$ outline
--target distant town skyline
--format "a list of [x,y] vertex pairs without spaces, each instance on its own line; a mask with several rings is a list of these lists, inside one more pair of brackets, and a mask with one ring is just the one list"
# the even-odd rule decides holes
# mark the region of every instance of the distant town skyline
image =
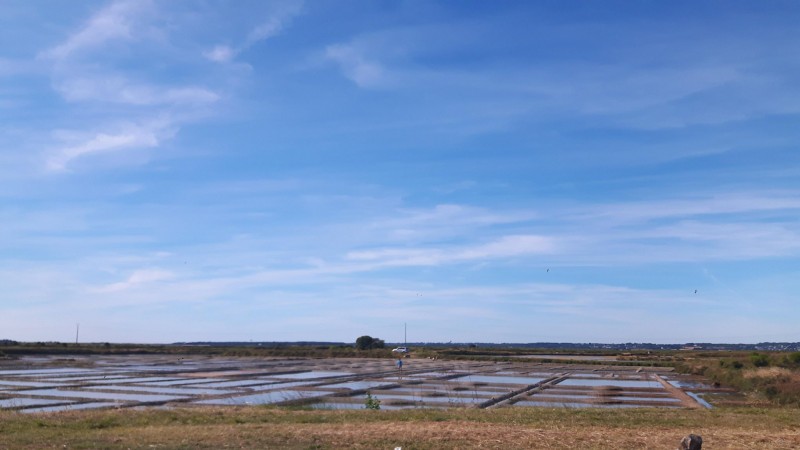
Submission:
[[183,341],[353,341],[362,334],[401,343],[406,322],[409,342],[592,342],[715,343],[798,342],[800,315],[800,82],[800,6],[797,2],[681,1],[674,2],[252,1],[222,2],[136,0],[58,2],[9,0],[0,9],[0,339],[73,342],[80,323],[80,341],[161,343]]

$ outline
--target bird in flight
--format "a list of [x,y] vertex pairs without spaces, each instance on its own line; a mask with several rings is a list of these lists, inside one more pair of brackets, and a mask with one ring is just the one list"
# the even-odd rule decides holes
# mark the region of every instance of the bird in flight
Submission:
[[698,290],[696,289],[695,288],[694,293],[697,294]]

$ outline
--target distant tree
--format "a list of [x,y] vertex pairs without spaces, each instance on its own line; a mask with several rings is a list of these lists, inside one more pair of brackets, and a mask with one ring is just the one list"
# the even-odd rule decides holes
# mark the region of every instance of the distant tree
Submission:
[[385,344],[383,340],[364,335],[358,338],[355,343],[356,348],[360,350],[364,350],[380,348],[384,348]]

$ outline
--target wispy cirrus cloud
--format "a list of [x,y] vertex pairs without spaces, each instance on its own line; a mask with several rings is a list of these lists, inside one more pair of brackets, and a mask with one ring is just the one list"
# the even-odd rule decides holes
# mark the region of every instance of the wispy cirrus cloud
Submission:
[[291,0],[277,3],[276,3],[270,16],[257,26],[250,30],[245,39],[239,46],[233,46],[225,44],[219,44],[203,52],[203,56],[211,61],[219,63],[226,63],[232,61],[236,56],[254,45],[278,35],[289,25],[294,18],[302,13],[304,4],[303,0]]
[[158,23],[168,18],[168,13],[151,1],[115,0],[89,17],[85,24],[59,44],[39,53],[39,59],[51,66],[52,87],[68,104],[67,114],[82,115],[84,122],[90,113],[92,125],[86,129],[64,127],[53,133],[55,140],[44,156],[47,172],[65,172],[78,160],[93,161],[96,156],[105,155],[116,158],[121,162],[148,160],[140,157],[146,150],[158,147],[174,136],[183,125],[210,112],[207,107],[218,102],[222,97],[217,90],[206,86],[202,76],[191,77],[181,83],[167,82],[158,75],[158,70],[139,70],[137,76],[132,76],[124,57],[116,56],[140,52],[155,55],[141,62],[142,66],[173,67],[179,62],[174,60],[159,60],[159,53],[168,46],[169,32]]
[[372,88],[379,87],[386,84],[389,80],[389,75],[385,68],[377,62],[369,59],[364,53],[363,49],[354,44],[335,44],[326,47],[324,55],[326,59],[336,63],[346,77],[362,88]]
[[64,60],[74,56],[81,51],[97,49],[108,42],[117,40],[124,41],[135,39],[139,33],[140,22],[145,15],[153,11],[153,3],[149,0],[118,0],[94,14],[82,28],[63,42],[41,53],[41,57],[57,60]]
[[108,284],[96,290],[100,293],[111,293],[125,291],[131,289],[144,287],[159,282],[171,279],[175,276],[172,272],[156,268],[150,268],[148,269],[142,269],[134,271],[126,280],[120,282]]
[[49,172],[64,172],[74,160],[98,154],[117,152],[157,147],[163,139],[171,137],[174,132],[173,125],[169,119],[163,119],[139,124],[126,124],[116,127],[116,131],[108,132],[101,131],[92,133],[85,133],[66,132],[56,133],[68,144],[63,145],[52,151],[46,160],[46,167]]
[[167,87],[151,84],[133,82],[122,76],[113,74],[70,77],[57,82],[55,88],[66,100],[74,102],[89,102],[118,103],[139,106],[164,105],[198,105],[214,103],[220,99],[220,95],[208,88],[197,86],[189,86]]
[[346,255],[347,259],[357,261],[369,261],[382,267],[395,266],[423,266],[448,264],[472,261],[483,261],[530,255],[554,253],[557,248],[557,241],[551,237],[532,235],[510,235],[487,243],[439,249],[434,247],[428,247],[421,249],[406,249],[396,248],[356,251],[351,252]]

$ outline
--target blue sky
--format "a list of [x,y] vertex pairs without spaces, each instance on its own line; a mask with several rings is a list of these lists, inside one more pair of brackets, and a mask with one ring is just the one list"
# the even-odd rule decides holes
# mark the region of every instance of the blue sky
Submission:
[[306,340],[351,341],[364,334],[401,342],[406,322],[410,341],[499,342],[747,342],[800,340],[800,263],[800,58],[800,5],[796,2],[724,2],[236,1],[11,1],[0,6],[0,339],[71,341],[80,322],[82,341],[157,342],[204,340]]

